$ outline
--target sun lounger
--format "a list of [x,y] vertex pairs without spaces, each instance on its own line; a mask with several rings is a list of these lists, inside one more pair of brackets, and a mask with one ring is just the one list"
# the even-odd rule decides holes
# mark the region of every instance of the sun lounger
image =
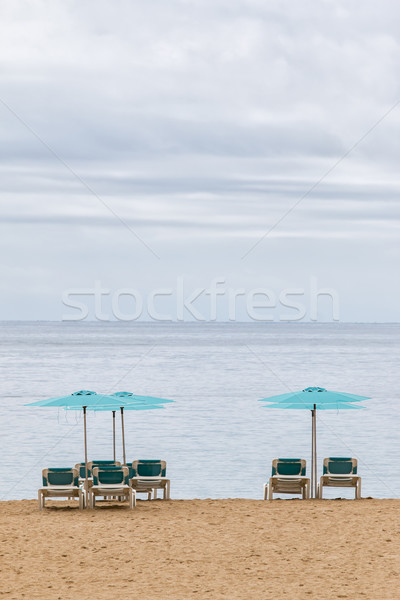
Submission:
[[93,469],[93,485],[89,489],[89,499],[90,507],[94,508],[97,495],[107,498],[117,498],[120,500],[125,499],[129,500],[129,505],[132,510],[136,505],[136,496],[135,491],[128,483],[129,475],[129,471],[128,467],[116,467],[108,466],[103,468],[94,466]]
[[306,462],[304,459],[290,458],[280,458],[272,460],[272,474],[268,482],[264,486],[264,500],[268,499],[272,501],[274,493],[285,494],[301,494],[303,499],[309,499],[310,495],[310,479],[306,477]]
[[345,457],[329,457],[324,459],[323,464],[323,475],[321,476],[318,491],[318,497],[323,498],[323,487],[355,487],[355,499],[361,499],[361,477],[357,475],[357,459]]
[[[80,480],[84,480],[86,476],[85,469],[85,463],[83,462],[75,464],[75,469],[79,470],[78,471],[79,477]],[[88,465],[88,478],[91,478],[92,476],[91,470],[89,468],[89,462]]]
[[[92,460],[94,461],[88,461],[88,486],[91,487],[93,480],[93,469],[95,466],[106,469],[109,468],[120,468],[122,464],[118,461],[110,460],[104,460],[98,461]],[[81,463],[80,472],[80,482],[82,483],[86,479],[85,472],[85,463]]]
[[151,500],[151,496],[153,492],[155,500],[157,497],[157,489],[163,489],[163,499],[166,500],[170,499],[170,481],[166,476],[166,461],[160,460],[137,460],[132,462],[132,466],[130,472],[130,476],[129,485],[138,493],[147,493],[148,500]]
[[79,499],[79,508],[84,509],[84,492],[79,486],[79,475],[77,470],[73,468],[46,468],[42,472],[43,487],[38,490],[39,511],[45,507],[45,498],[54,497],[77,498]]

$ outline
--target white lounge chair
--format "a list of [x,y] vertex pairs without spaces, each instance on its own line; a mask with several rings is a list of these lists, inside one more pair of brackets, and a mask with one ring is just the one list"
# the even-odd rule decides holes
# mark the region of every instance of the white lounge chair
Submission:
[[93,469],[93,485],[89,487],[89,504],[91,508],[95,508],[96,496],[101,496],[105,498],[116,498],[120,500],[127,499],[132,510],[136,505],[136,496],[135,491],[128,483],[129,475],[129,471],[128,467],[104,468],[94,466]]
[[163,489],[163,500],[170,500],[170,481],[166,476],[166,461],[160,460],[136,460],[132,462],[131,472],[133,475],[129,481],[130,486],[138,493],[147,493],[148,500],[151,500],[151,496],[153,492],[154,499],[157,499],[157,489]]
[[355,487],[355,499],[361,499],[361,477],[357,475],[357,458],[337,457],[329,457],[324,459],[323,464],[323,475],[321,476],[318,488],[318,497],[323,498],[323,487]]
[[264,500],[268,499],[272,501],[274,493],[285,494],[301,494],[303,499],[309,499],[310,495],[310,479],[306,477],[306,462],[304,459],[290,458],[280,458],[272,460],[272,474],[268,483],[264,484]]
[[45,507],[45,498],[53,497],[72,498],[79,498],[79,508],[84,509],[84,494],[83,490],[79,485],[79,474],[77,469],[73,468],[47,468],[42,470],[43,487],[38,490],[39,511]]

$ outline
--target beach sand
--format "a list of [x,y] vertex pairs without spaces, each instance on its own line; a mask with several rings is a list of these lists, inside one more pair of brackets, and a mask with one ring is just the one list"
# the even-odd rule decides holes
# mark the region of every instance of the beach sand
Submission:
[[266,501],[233,499],[223,500],[139,501],[136,509],[131,511],[124,505],[100,505],[95,510],[79,511],[73,502],[47,501],[48,507],[41,514],[34,500],[0,502],[0,596],[9,599],[65,600],[88,597],[100,600],[116,597],[171,600],[203,599],[314,599],[323,600],[345,598],[353,599],[396,600],[400,599],[400,500],[282,500]]

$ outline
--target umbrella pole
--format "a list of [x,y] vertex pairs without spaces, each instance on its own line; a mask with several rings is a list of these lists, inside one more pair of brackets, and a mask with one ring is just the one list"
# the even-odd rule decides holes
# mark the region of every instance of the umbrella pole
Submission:
[[115,415],[116,411],[114,410],[112,411],[113,423],[113,457],[114,463],[116,460],[116,445],[115,426]]
[[86,414],[86,406],[83,406],[84,426],[84,440],[85,462],[85,502],[87,508],[88,506],[88,470],[87,449],[87,435]]
[[316,426],[316,406],[314,403],[314,457],[314,487],[315,485],[314,493],[314,497],[317,498],[318,485],[317,480],[317,447]]
[[125,444],[124,425],[123,407],[120,407],[121,413],[121,420],[122,436],[123,456],[123,465],[126,466],[126,461]]
[[310,495],[311,499],[313,497],[314,485],[314,410],[311,410],[312,422],[312,434],[311,455],[311,486]]

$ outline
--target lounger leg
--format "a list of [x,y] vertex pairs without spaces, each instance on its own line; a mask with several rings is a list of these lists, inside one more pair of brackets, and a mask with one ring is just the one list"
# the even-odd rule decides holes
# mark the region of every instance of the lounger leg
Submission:
[[268,490],[268,484],[266,484],[268,483],[264,484],[263,488],[264,492],[264,500],[267,500]]
[[273,500],[273,484],[271,478],[268,487],[268,500]]
[[318,490],[318,495],[319,499],[322,499],[323,497],[323,483],[322,478],[321,478]]
[[40,490],[38,492],[38,498],[39,510],[42,510],[43,509],[42,500],[42,494]]
[[355,495],[356,499],[361,499],[361,479],[358,479],[356,482]]
[[157,488],[154,488],[153,492],[154,494],[154,499],[157,499]]
[[151,492],[152,491],[148,492],[147,497],[148,497],[148,501],[152,500],[151,499]]
[[167,500],[170,500],[170,481],[169,479],[166,483],[166,488],[165,488],[166,490]]
[[135,491],[131,488],[129,491],[129,498],[130,508],[132,509],[136,507],[136,495]]

